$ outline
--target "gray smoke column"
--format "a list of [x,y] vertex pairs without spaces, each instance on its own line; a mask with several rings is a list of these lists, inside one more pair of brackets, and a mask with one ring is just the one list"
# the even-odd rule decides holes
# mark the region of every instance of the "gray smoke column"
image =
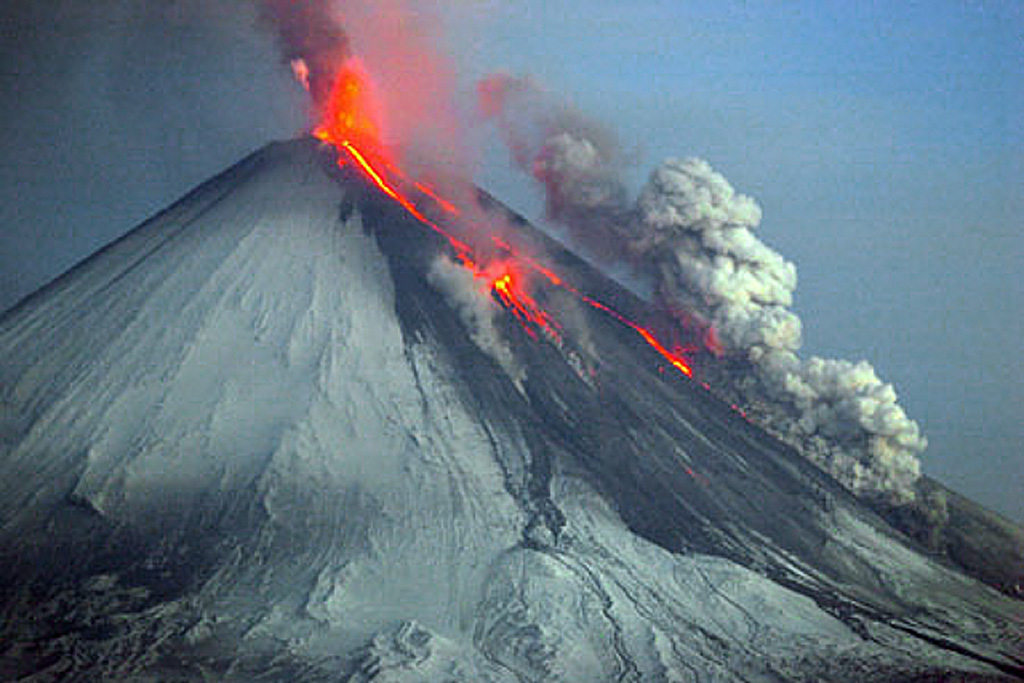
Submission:
[[630,210],[627,189],[621,177],[622,155],[615,137],[609,130],[543,90],[532,79],[495,73],[481,81],[478,87],[482,112],[496,120],[517,166],[544,185],[547,215],[570,229],[575,240],[604,261],[613,261],[623,240],[615,231],[626,219]]
[[655,170],[639,197],[631,224],[630,248],[648,270],[656,271],[656,293],[672,310],[681,308],[713,329],[719,341],[728,349],[745,351],[755,362],[769,350],[797,350],[801,343],[801,320],[789,310],[797,280],[795,267],[753,234],[761,219],[761,209],[753,199],[735,192],[727,180],[701,159],[668,160]]
[[783,439],[801,448],[802,452],[856,493],[875,497],[880,496],[893,504],[913,501],[915,483],[920,475],[919,454],[928,446],[916,423],[909,419],[898,403],[893,386],[881,381],[870,363],[812,357],[802,361],[794,353],[781,351],[766,354],[757,366],[761,386],[769,399],[763,417],[767,427]]
[[308,69],[308,85],[313,101],[320,105],[329,96],[337,67],[349,56],[349,40],[337,17],[330,10],[330,4],[324,0],[262,0],[262,16],[276,30],[283,56],[289,62],[303,61]]
[[600,126],[546,94],[529,79],[497,75],[484,80],[479,89],[483,111],[498,122],[516,164],[545,187],[547,216],[566,225],[577,243],[609,264],[621,259],[652,280],[657,301],[688,326],[694,322],[707,331],[709,349],[747,371],[731,381],[752,418],[795,447],[855,493],[896,503],[910,502],[920,471],[918,456],[928,443],[897,403],[894,387],[881,381],[869,363],[799,357],[802,321],[791,309],[797,281],[796,267],[756,237],[762,211],[754,200],[738,192],[703,159],[666,159],[650,176],[635,203],[630,203],[620,172],[622,164],[614,137]]
[[899,405],[893,387],[880,381],[870,363],[817,358],[800,360],[801,321],[789,308],[796,285],[796,268],[754,234],[762,215],[756,201],[739,193],[704,160],[692,159],[668,160],[655,170],[640,194],[633,217],[629,245],[641,266],[655,276],[657,296],[669,310],[681,309],[708,324],[726,356],[742,356],[754,367],[754,377],[737,382],[754,417],[771,431],[792,444],[854,492],[902,504],[913,499],[913,485],[920,473],[918,455],[926,448],[926,441]]

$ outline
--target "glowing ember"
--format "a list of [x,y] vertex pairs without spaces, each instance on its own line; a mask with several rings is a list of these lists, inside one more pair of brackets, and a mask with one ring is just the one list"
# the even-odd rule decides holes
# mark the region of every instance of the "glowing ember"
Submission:
[[491,280],[491,288],[497,295],[502,304],[516,316],[530,335],[535,338],[533,327],[541,329],[551,338],[560,341],[559,326],[553,320],[548,313],[539,307],[534,299],[523,289],[520,278],[511,271],[503,268],[499,276]]
[[303,86],[307,92],[310,90],[310,72],[309,67],[305,60],[300,58],[292,60],[290,63],[294,76]]

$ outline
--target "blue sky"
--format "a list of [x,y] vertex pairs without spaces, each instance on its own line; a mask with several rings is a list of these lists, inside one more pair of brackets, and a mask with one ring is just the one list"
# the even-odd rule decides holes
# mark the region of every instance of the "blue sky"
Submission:
[[[1024,165],[1024,4],[1017,2],[654,2],[473,0],[449,12],[448,42],[465,86],[494,69],[529,75],[619,133],[624,148],[636,154],[627,176],[638,187],[655,164],[667,156],[701,156],[764,208],[761,237],[799,267],[796,310],[804,320],[805,352],[872,362],[931,440],[923,468],[955,488],[1019,520],[1024,520],[1024,361],[1024,293],[1021,286]],[[271,139],[291,137],[304,126],[301,95],[265,37],[259,37],[249,2],[225,0],[167,3],[109,0],[84,5],[76,0],[11,0],[0,7],[0,197],[0,308],[5,308],[210,176]],[[541,197],[494,139],[480,168],[479,181],[532,219],[541,216]]]

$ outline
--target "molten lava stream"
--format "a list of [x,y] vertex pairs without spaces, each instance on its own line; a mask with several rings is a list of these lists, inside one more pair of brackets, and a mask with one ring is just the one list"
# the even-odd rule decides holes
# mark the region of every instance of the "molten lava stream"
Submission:
[[[426,183],[415,181],[410,183],[402,171],[389,162],[382,140],[379,111],[368,84],[367,75],[358,61],[350,60],[342,66],[336,79],[325,112],[325,120],[314,132],[315,137],[337,149],[339,166],[345,166],[348,160],[384,194],[392,199],[416,220],[444,238],[455,252],[456,260],[478,280],[486,283],[489,290],[505,309],[511,312],[532,339],[538,339],[537,329],[560,346],[562,341],[560,324],[525,290],[522,266],[538,274],[551,285],[572,293],[584,303],[606,314],[635,332],[674,368],[689,379],[693,372],[683,353],[672,353],[647,329],[605,304],[579,291],[550,269],[528,255],[519,253],[513,245],[497,236],[492,237],[495,244],[507,257],[482,267],[477,264],[471,247],[425,215],[399,184],[410,185],[421,195],[428,198],[444,212],[453,216],[461,216],[461,210]],[[682,466],[689,476],[702,485],[707,485],[707,480],[687,466]],[[309,76],[302,63],[296,73],[307,87]],[[400,182],[388,179],[388,171]]]
[[[343,63],[336,74],[328,100],[323,108],[323,118],[313,135],[348,157],[373,184],[419,222],[445,238],[455,251],[458,259],[476,278],[487,282],[490,290],[507,310],[511,311],[531,337],[536,338],[536,329],[543,330],[548,337],[561,342],[560,327],[524,288],[522,275],[515,266],[520,263],[545,278],[550,284],[570,292],[589,305],[604,312],[632,329],[673,367],[688,377],[692,376],[691,368],[681,354],[674,354],[658,341],[651,332],[608,306],[578,291],[555,273],[535,260],[518,252],[512,245],[497,236],[493,238],[496,245],[509,256],[507,262],[482,268],[477,265],[471,247],[426,216],[412,200],[385,174],[389,171],[404,184],[409,184],[403,172],[390,162],[383,143],[382,109],[375,97],[368,74],[358,59],[350,58]],[[413,181],[412,187],[447,213],[457,217],[461,210],[425,182]],[[309,73],[306,63],[292,64],[301,82],[309,89]],[[339,155],[338,165],[344,165],[344,159]]]
[[[692,377],[692,369],[683,355],[672,353],[647,329],[608,306],[582,293],[567,283],[559,276],[533,259],[517,253],[510,243],[495,236],[494,242],[513,259],[524,264],[547,279],[551,284],[572,293],[589,305],[604,312],[635,331],[640,337],[672,366],[687,377]],[[412,201],[395,188],[350,141],[341,141],[339,146],[347,152],[355,163],[380,190],[393,199],[418,221],[444,237],[456,251],[462,264],[473,272],[478,279],[486,276],[471,257],[472,251],[469,246],[425,216]],[[544,330],[553,339],[560,340],[559,327],[548,313],[518,285],[519,278],[514,277],[509,271],[490,279],[490,286],[504,306],[516,316],[531,337],[537,338],[531,326]],[[443,198],[438,204],[449,213],[458,213],[458,208]],[[441,199],[431,190],[423,193],[435,200]],[[414,186],[422,191],[423,184],[418,184]]]
[[[670,352],[665,346],[661,344],[649,330],[634,322],[610,307],[581,292],[567,283],[559,276],[548,268],[527,256],[515,256],[544,277],[553,285],[570,292],[592,307],[604,312],[623,324],[637,332],[645,342],[655,350],[674,367],[688,377],[692,377],[692,370],[684,355]],[[493,237],[494,241],[498,246],[514,255],[513,247],[506,241],[498,237]]]
[[[550,338],[561,344],[560,326],[520,284],[521,277],[515,273],[514,264],[522,263],[548,280],[551,285],[572,293],[588,305],[607,314],[633,330],[674,368],[687,377],[692,377],[692,370],[682,355],[670,352],[650,331],[603,303],[579,291],[549,269],[530,257],[518,254],[513,246],[496,236],[494,242],[508,254],[509,260],[484,269],[479,267],[473,259],[471,247],[430,219],[374,166],[373,162],[349,140],[331,140],[329,135],[318,128],[316,136],[350,157],[352,161],[371,182],[418,221],[446,239],[453,249],[459,262],[473,274],[474,278],[488,282],[489,288],[503,306],[517,318],[525,331],[533,340],[539,338],[535,329],[540,329]],[[414,184],[418,190],[435,201],[447,212],[458,215],[458,208],[439,197],[424,184]],[[700,484],[707,485],[707,480],[684,464],[686,473]],[[345,161],[339,157],[338,164],[344,167]]]

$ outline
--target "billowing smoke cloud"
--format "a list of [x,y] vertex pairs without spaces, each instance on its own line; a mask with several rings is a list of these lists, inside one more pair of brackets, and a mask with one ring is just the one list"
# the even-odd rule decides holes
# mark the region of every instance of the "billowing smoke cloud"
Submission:
[[803,362],[796,354],[801,344],[801,322],[789,308],[796,285],[796,268],[755,236],[762,212],[752,198],[736,193],[726,179],[702,159],[668,160],[655,170],[640,195],[632,222],[629,244],[639,263],[655,274],[657,296],[670,310],[681,309],[696,315],[711,327],[725,354],[743,354],[754,367],[757,381],[745,383],[745,399],[754,409],[751,413],[856,493],[883,496],[901,503],[912,497],[913,485],[920,473],[918,455],[927,445],[917,426],[897,404],[893,387],[880,381],[870,363],[812,358]]
[[482,107],[499,122],[516,164],[544,185],[548,217],[566,224],[577,241],[607,261],[626,258],[637,271],[653,280],[656,301],[689,325],[695,322],[707,331],[709,349],[753,369],[733,381],[752,418],[794,446],[854,492],[898,503],[909,502],[920,473],[918,456],[927,446],[916,425],[898,405],[893,387],[880,381],[870,364],[817,358],[800,360],[801,320],[790,308],[797,281],[795,266],[755,236],[762,210],[753,199],[739,193],[705,161],[698,159],[667,159],[651,175],[635,203],[629,204],[611,136],[567,107],[548,104],[539,88],[527,80],[500,76],[485,79],[480,88]]
[[895,502],[907,502],[912,498],[913,484],[921,474],[918,455],[927,445],[918,428],[897,403],[896,394],[892,386],[881,381],[867,361],[854,362],[813,357],[803,362],[792,352],[780,351],[767,354],[757,366],[764,388],[772,400],[764,417],[771,428],[786,440],[800,445],[802,451],[854,492],[869,494],[883,493]]
[[521,386],[526,374],[516,360],[510,347],[498,328],[496,322],[498,316],[503,314],[503,309],[493,300],[488,284],[477,281],[472,271],[453,261],[445,255],[439,255],[432,264],[428,274],[428,282],[443,295],[457,312],[475,344],[501,366],[517,386]]
[[641,262],[657,271],[656,290],[664,303],[699,316],[728,348],[746,351],[755,363],[767,351],[773,349],[795,351],[802,344],[800,319],[788,309],[796,283],[796,268],[752,233],[761,220],[761,210],[754,200],[733,190],[729,183],[701,159],[669,159],[654,171],[639,198],[631,225],[630,246]]

